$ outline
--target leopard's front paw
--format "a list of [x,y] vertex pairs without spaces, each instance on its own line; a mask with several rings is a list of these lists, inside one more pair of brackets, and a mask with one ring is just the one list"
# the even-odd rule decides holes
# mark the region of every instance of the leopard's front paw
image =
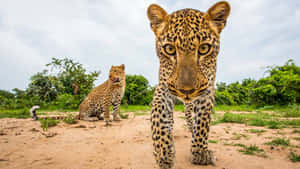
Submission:
[[155,152],[154,153],[155,158],[158,165],[159,165],[160,169],[170,169],[174,166],[175,158],[175,151],[172,151],[168,153],[162,153],[162,154]]
[[208,150],[203,150],[201,151],[197,151],[191,152],[191,161],[193,164],[204,165],[208,165],[210,164],[215,165],[216,163],[216,157],[212,151]]
[[113,117],[113,121],[121,121],[121,120],[119,115],[116,115]]
[[107,127],[112,125],[111,122],[113,122],[109,119],[104,119],[105,123],[106,128]]

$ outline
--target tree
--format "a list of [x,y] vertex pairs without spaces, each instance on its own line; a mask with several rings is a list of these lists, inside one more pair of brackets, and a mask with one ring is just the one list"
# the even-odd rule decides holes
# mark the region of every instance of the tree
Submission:
[[266,105],[283,104],[281,105],[300,103],[300,67],[296,66],[293,60],[289,60],[282,66],[268,66],[266,70],[267,76],[262,78],[257,81],[250,79],[244,79],[240,85],[239,82],[237,82],[226,85],[225,83],[217,83],[215,95],[217,104],[229,104],[227,105],[238,104]]
[[[61,59],[52,58],[52,61],[46,65],[49,69],[46,69],[41,72],[39,72],[31,77],[31,81],[26,91],[29,96],[34,97],[39,97],[42,101],[49,102],[55,101],[58,97],[60,101],[67,97],[70,101],[70,96],[73,97],[75,103],[79,104],[86,96],[94,86],[93,82],[96,80],[100,73],[100,71],[95,71],[88,73],[87,72],[83,65],[79,63],[67,58]],[[64,95],[64,97],[60,97],[58,96]],[[68,97],[65,96],[68,95]]]
[[61,85],[61,86],[58,90],[59,94],[66,94],[77,95],[81,95],[85,97],[94,86],[93,82],[96,80],[100,73],[100,71],[94,71],[88,74],[85,68],[83,68],[83,65],[79,63],[67,58],[61,59],[52,58],[52,62],[46,65],[46,66],[51,67],[51,71],[55,73],[56,71],[57,73],[56,77],[59,82],[60,83],[56,85]]
[[153,96],[154,91],[154,87],[151,87],[147,79],[141,75],[126,75],[126,86],[124,95],[123,99],[123,103],[131,104],[136,105],[146,105],[150,103],[151,103]]

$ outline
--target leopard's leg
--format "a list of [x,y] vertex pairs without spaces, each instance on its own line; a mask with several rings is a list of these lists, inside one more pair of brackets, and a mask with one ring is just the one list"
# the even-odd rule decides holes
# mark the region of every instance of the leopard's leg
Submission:
[[213,103],[213,99],[210,98],[212,97],[198,97],[194,102],[195,119],[193,129],[191,145],[191,162],[195,164],[204,165],[212,164],[214,165],[216,161],[216,157],[214,156],[212,151],[208,150],[208,137],[209,129],[211,118]]
[[187,127],[190,132],[194,131],[193,130],[193,117],[192,119],[193,113],[193,103],[187,103],[183,104],[185,105],[185,116],[187,124]]
[[94,112],[93,108],[91,108],[87,110],[87,111],[81,114],[83,115],[79,118],[82,120],[87,121],[97,121],[98,120],[95,116],[95,110]]
[[110,106],[111,104],[110,97],[105,97],[103,106],[104,120],[106,124],[106,126],[110,125],[111,120],[110,119]]
[[116,121],[120,121],[120,118],[118,113],[119,113],[120,106],[121,102],[121,97],[117,98],[119,99],[113,101],[112,103],[113,109],[113,120]]
[[173,127],[173,118],[174,98],[169,93],[167,87],[164,85],[158,85],[158,87],[156,88],[152,104],[151,119],[152,140],[153,140],[154,151],[153,153],[155,157],[157,163],[161,169],[169,169],[173,167],[175,159],[175,149],[173,141],[173,135],[172,131]]
[[[101,106],[100,104],[99,107],[97,110],[96,116],[98,119],[99,120],[104,120],[103,116],[104,112],[103,114],[104,110],[103,112],[104,108],[103,110],[103,105]],[[101,115],[102,115],[102,116],[101,117]]]

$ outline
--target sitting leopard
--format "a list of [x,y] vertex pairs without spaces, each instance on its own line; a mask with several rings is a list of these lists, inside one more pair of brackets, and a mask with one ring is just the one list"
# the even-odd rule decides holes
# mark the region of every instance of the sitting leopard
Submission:
[[[177,11],[169,15],[164,9],[155,4],[149,6],[147,12],[151,27],[156,37],[156,51],[160,62],[159,75],[159,82],[156,88],[152,104],[151,119],[151,123],[152,137],[154,149],[153,153],[157,163],[162,169],[169,169],[173,167],[175,156],[174,140],[172,131],[173,127],[173,112],[175,97],[179,98],[185,104],[188,127],[192,132],[192,137],[190,151],[191,151],[190,158],[191,162],[195,164],[206,165],[215,163],[216,158],[208,148],[208,136],[214,98],[214,86],[216,70],[216,61],[220,46],[220,34],[226,24],[227,18],[230,12],[230,5],[226,2],[222,1],[214,5],[205,13],[192,9],[185,9]],[[192,118],[192,113],[194,113],[194,118]]]
[[93,121],[98,118],[99,120],[102,119],[101,115],[104,114],[104,120],[108,126],[110,119],[109,111],[112,104],[113,108],[113,120],[117,121],[121,120],[118,114],[121,102],[122,96],[123,98],[126,83],[125,78],[125,67],[123,63],[122,65],[118,66],[112,66],[110,70],[109,79],[105,82],[92,90],[80,105],[79,110],[79,119],[90,121]]

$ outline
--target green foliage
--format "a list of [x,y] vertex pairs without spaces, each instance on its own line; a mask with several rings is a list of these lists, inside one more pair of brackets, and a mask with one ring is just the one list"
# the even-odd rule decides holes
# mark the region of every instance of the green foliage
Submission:
[[290,144],[290,140],[289,139],[279,138],[275,138],[277,139],[273,139],[272,141],[264,143],[267,145],[278,146],[289,146]]
[[13,89],[13,97],[11,93],[4,91],[0,90],[0,108],[5,109],[17,109],[27,107],[31,107],[34,105],[38,105],[41,107],[46,108],[52,105],[57,105],[61,108],[77,108],[81,101],[83,100],[93,87],[94,85],[93,83],[99,75],[101,71],[96,71],[88,73],[87,72],[83,65],[79,63],[67,58],[61,59],[52,58],[52,61],[46,65],[48,69],[46,69],[33,75],[27,89],[23,91],[19,89]]
[[88,73],[87,72],[83,65],[79,63],[67,58],[61,59],[52,58],[52,62],[45,66],[50,67],[51,73],[54,73],[55,75],[53,79],[53,84],[56,88],[59,95],[64,94],[79,95],[80,98],[86,96],[93,87],[94,86],[93,82],[96,80],[100,73],[100,71],[96,71]]
[[79,103],[80,105],[80,100],[76,99],[75,96],[74,96],[70,94],[62,94],[61,96],[60,94],[56,100],[56,106],[57,104],[59,108],[70,109],[74,109],[78,108]]
[[49,127],[51,127],[56,126],[59,122],[59,121],[52,119],[41,119],[40,121],[39,119],[41,126],[41,128],[45,131],[47,131]]
[[298,129],[295,130],[294,129],[292,133],[299,133],[300,135],[300,130],[296,130]]
[[293,137],[294,140],[300,141],[300,137]]
[[300,67],[294,64],[293,60],[289,60],[282,66],[268,66],[266,70],[267,76],[262,78],[257,81],[250,79],[244,79],[241,84],[238,82],[232,83],[228,85],[224,83],[217,83],[216,86],[215,98],[217,104],[234,105],[246,104],[251,105],[256,105],[260,106],[265,105],[274,105],[276,104],[283,105],[299,103],[300,101]]
[[243,148],[238,151],[244,153],[242,154],[251,155],[255,155],[263,157],[267,157],[266,154],[261,153],[265,151],[264,150],[259,148],[256,144],[248,146],[241,144],[239,145],[237,145]]
[[283,128],[291,126],[300,126],[300,119],[286,120],[277,120],[273,118],[279,117],[275,114],[265,113],[246,113],[242,114],[236,113],[232,113],[226,112],[223,116],[219,117],[218,118],[218,119],[212,122],[212,124],[225,123],[242,123],[254,126],[266,126],[269,128],[274,129]]
[[62,120],[66,123],[69,124],[76,124],[77,122],[77,121],[73,115],[72,114],[68,114],[66,118]]
[[289,156],[289,157],[292,162],[300,162],[300,153],[299,155],[293,152],[291,152]]
[[14,94],[8,91],[2,90],[0,90],[0,96],[4,98],[12,99],[16,96]]
[[30,117],[30,113],[28,108],[24,108],[22,109],[6,110],[0,110],[0,118],[26,118]]
[[255,133],[259,136],[263,133],[267,131],[263,129],[252,129],[248,130],[249,132],[254,133]]
[[219,142],[216,140],[208,140],[208,143],[212,143],[217,144]]
[[150,86],[148,80],[144,77],[141,75],[126,75],[126,86],[124,96],[122,102],[131,105],[149,105],[151,102],[153,97],[154,89],[154,88]]
[[282,111],[281,113],[283,117],[300,117],[300,105],[288,105],[288,109]]

